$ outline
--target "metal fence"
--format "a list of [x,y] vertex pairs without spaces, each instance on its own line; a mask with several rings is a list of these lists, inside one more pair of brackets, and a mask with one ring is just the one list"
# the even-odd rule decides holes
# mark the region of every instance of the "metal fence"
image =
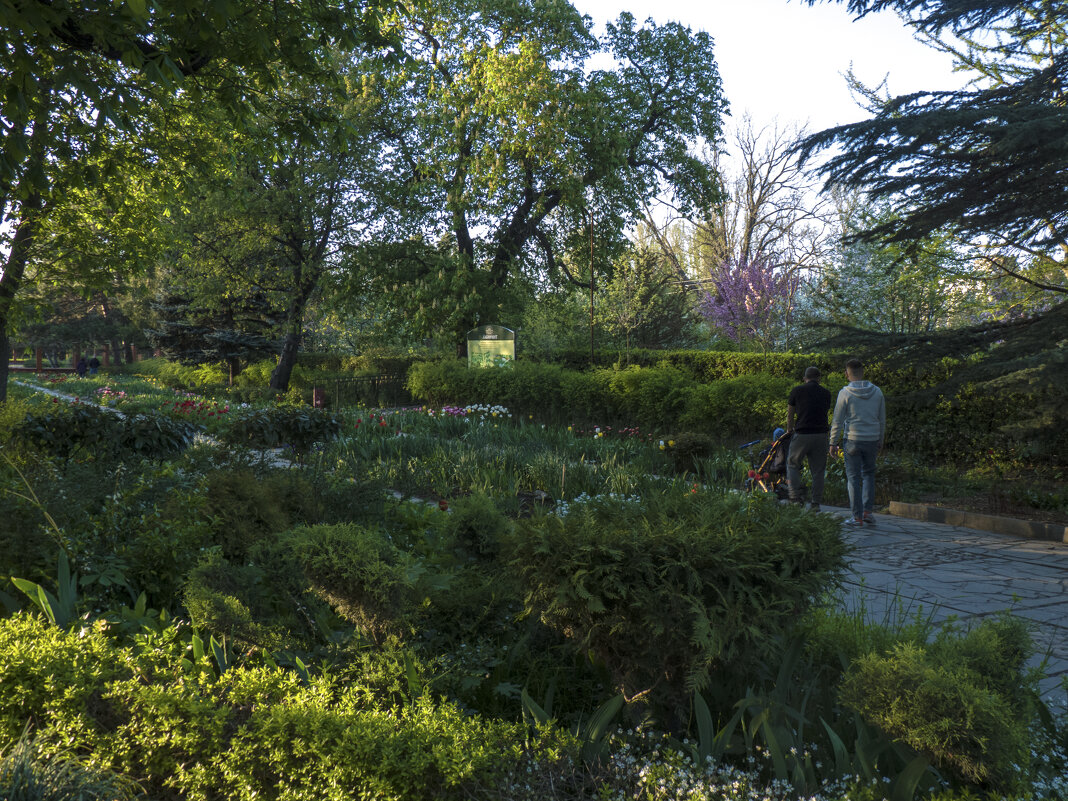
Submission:
[[384,374],[378,375],[330,379],[324,381],[316,382],[315,387],[324,391],[325,403],[328,408],[339,408],[358,405],[373,407],[391,407],[412,404],[412,398],[405,386],[405,376],[401,374]]

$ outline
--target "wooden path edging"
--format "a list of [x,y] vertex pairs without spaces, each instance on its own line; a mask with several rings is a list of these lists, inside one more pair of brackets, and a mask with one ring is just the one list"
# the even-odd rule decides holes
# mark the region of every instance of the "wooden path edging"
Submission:
[[889,507],[890,514],[923,521],[981,530],[1029,539],[1059,542],[1068,544],[1068,527],[1062,524],[1031,521],[918,504],[913,504],[891,501]]

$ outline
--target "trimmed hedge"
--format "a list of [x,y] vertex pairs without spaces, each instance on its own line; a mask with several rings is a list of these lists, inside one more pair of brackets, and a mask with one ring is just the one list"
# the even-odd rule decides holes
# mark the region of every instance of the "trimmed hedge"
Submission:
[[434,405],[490,403],[503,405],[513,412],[566,423],[639,425],[645,431],[687,430],[718,438],[765,433],[786,421],[786,397],[794,383],[791,379],[756,375],[726,379],[702,386],[684,371],[669,365],[647,368],[631,367],[620,370],[598,369],[580,373],[552,365],[518,361],[508,369],[468,368],[463,361],[420,363],[409,372],[408,387],[413,396]]
[[[745,375],[762,374],[799,379],[806,367],[816,365],[824,372],[840,368],[845,358],[822,354],[768,353],[686,350],[662,350],[634,349],[623,360],[617,350],[595,350],[593,367],[617,369],[622,365],[637,367],[672,366],[680,370],[696,381],[708,381]],[[585,371],[591,368],[589,350],[561,350],[550,359],[531,359],[542,363],[558,365],[567,369]]]

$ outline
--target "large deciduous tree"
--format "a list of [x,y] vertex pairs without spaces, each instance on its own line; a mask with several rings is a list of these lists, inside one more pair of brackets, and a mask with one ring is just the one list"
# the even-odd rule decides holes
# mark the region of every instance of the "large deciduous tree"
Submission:
[[[54,203],[75,187],[95,184],[103,173],[114,172],[117,165],[93,158],[104,144],[122,133],[139,142],[147,125],[146,110],[156,110],[179,94],[198,95],[204,103],[221,104],[236,118],[245,118],[253,100],[277,86],[277,65],[285,64],[302,73],[318,71],[319,54],[337,40],[348,46],[370,37],[374,18],[363,4],[342,0],[266,4],[253,0],[177,0],[169,3],[23,0],[0,4],[0,233],[4,255],[0,288],[0,401],[6,397],[9,318],[42,226]],[[326,83],[331,74],[318,72]]]
[[930,236],[916,246],[907,248],[897,243],[881,244],[858,240],[857,233],[884,223],[891,214],[886,208],[873,207],[857,194],[837,196],[839,243],[833,254],[806,282],[803,293],[803,308],[817,334],[826,334],[829,327],[863,328],[875,332],[921,334],[966,321],[969,309],[975,306],[974,266],[944,233]]
[[682,215],[673,210],[664,218],[664,203],[647,210],[647,230],[674,265],[683,281],[721,264],[759,262],[779,271],[798,272],[818,267],[828,257],[832,242],[833,204],[828,196],[820,196],[816,179],[803,170],[794,148],[805,131],[773,125],[758,129],[746,115],[733,128],[725,142],[707,157],[720,182],[720,199],[705,216]]
[[[596,230],[621,242],[623,228],[638,217],[642,201],[667,190],[682,207],[707,208],[717,193],[713,169],[694,154],[699,141],[716,141],[725,108],[709,36],[675,24],[637,26],[632,16],[623,13],[600,43],[590,33],[591,23],[564,0],[448,0],[412,3],[393,22],[412,59],[387,70],[383,93],[385,113],[376,121],[383,140],[383,167],[401,179],[378,237],[393,246],[418,232],[432,242],[447,242],[460,269],[485,272],[490,292],[500,292],[529,265],[558,277],[565,254],[586,252],[590,210],[596,214]],[[597,52],[614,59],[611,69],[587,71],[584,63]]]

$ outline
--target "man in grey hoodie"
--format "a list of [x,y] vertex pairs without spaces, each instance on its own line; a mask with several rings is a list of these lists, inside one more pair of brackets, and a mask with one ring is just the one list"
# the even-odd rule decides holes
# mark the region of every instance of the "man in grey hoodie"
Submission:
[[864,366],[858,359],[852,359],[846,363],[846,374],[849,384],[838,393],[830,431],[830,456],[836,456],[838,440],[841,436],[845,459],[845,468],[852,518],[847,524],[858,528],[866,524],[874,525],[874,482],[876,457],[882,448],[885,434],[885,402],[881,389],[864,379]]

